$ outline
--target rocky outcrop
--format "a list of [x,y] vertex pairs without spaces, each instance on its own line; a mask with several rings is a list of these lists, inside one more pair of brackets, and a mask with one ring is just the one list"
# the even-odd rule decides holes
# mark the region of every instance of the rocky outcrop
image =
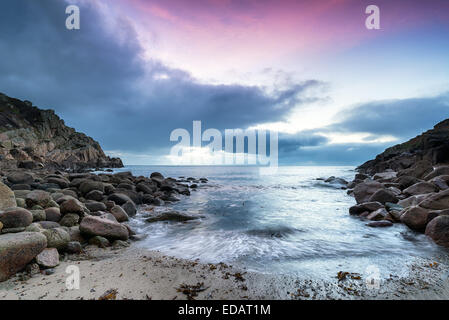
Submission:
[[65,125],[64,121],[57,116],[53,110],[43,110],[33,106],[31,102],[12,98],[0,93],[0,165],[4,168],[12,168],[16,167],[28,169],[36,169],[42,166],[77,170],[85,168],[123,167],[122,161],[118,158],[111,158],[105,155],[98,142],[87,136]]
[[[30,263],[42,269],[52,268],[59,263],[59,255],[83,253],[86,246],[91,245],[116,248],[128,246],[130,240],[139,240],[139,236],[126,223],[131,217],[137,214],[138,206],[145,203],[143,210],[154,211],[155,207],[165,203],[162,198],[168,202],[179,201],[183,195],[188,195],[194,184],[191,180],[184,184],[179,180],[164,177],[159,173],[152,178],[140,176],[136,177],[129,172],[111,173],[72,173],[56,170],[32,170],[16,169],[14,173],[0,174],[0,198],[0,281],[5,280]],[[152,215],[154,221],[185,221],[200,217],[176,212]],[[94,191],[96,200],[87,199]],[[17,189],[18,183],[28,186]],[[199,182],[195,179],[195,183],[206,183],[206,181]],[[137,188],[137,186],[147,186],[144,188]]]
[[46,237],[39,233],[33,232],[23,232],[21,233],[15,233],[3,235],[0,236],[0,282],[7,279],[22,269],[34,258],[44,250],[47,244]]
[[116,221],[112,221],[103,216],[99,217],[95,216],[88,216],[83,219],[80,225],[80,229],[81,233],[86,235],[90,237],[100,236],[112,240],[128,240],[129,234],[127,228]]
[[[357,168],[360,172],[372,175],[391,169],[396,172],[402,171],[403,176],[407,174],[419,178],[423,178],[432,171],[432,166],[439,164],[449,164],[449,118],[437,124],[433,129],[432,129],[406,142],[387,149],[373,160],[366,162]],[[432,173],[432,178],[446,173],[448,169]]]
[[449,119],[439,123],[432,129],[407,142],[391,147],[379,155],[373,160],[367,162],[360,166],[354,180],[347,185],[352,189],[347,192],[354,195],[357,205],[350,208],[350,214],[381,223],[370,222],[366,225],[373,227],[388,226],[395,222],[400,222],[419,232],[424,232],[438,244],[449,247],[449,123]]

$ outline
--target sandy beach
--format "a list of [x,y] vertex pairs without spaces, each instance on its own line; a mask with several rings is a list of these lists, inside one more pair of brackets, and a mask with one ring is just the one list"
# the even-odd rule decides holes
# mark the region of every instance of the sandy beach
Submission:
[[[379,289],[368,289],[363,277],[356,273],[336,273],[335,281],[322,281],[314,279],[300,279],[294,276],[266,274],[250,272],[223,264],[206,264],[164,256],[160,253],[133,247],[116,250],[108,249],[87,248],[84,254],[67,256],[51,275],[37,274],[28,279],[19,273],[9,280],[0,284],[0,300],[52,300],[56,299],[81,300],[96,300],[103,296],[111,299],[124,300],[128,299],[139,300],[182,300],[191,299],[204,300],[259,299],[263,300],[280,299],[320,300],[327,299],[447,299],[449,295],[448,281],[441,276],[447,266],[419,259],[409,268],[410,275],[405,278],[393,276],[382,280]],[[66,286],[66,280],[69,275],[65,269],[70,266],[77,266],[80,271],[80,288],[69,291]]]

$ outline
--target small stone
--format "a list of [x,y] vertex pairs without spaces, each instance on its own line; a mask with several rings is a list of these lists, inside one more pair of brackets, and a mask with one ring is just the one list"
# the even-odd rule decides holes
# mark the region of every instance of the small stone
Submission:
[[45,221],[46,219],[46,214],[44,210],[31,210],[30,212],[32,213],[33,217],[33,222],[41,221]]
[[100,236],[96,236],[89,239],[89,244],[98,246],[100,248],[105,248],[110,246],[110,242],[105,238]]
[[61,216],[60,209],[55,207],[51,207],[46,209],[45,208],[46,220],[49,221],[58,222],[61,220]]
[[33,221],[33,216],[31,212],[25,209],[16,207],[17,208],[10,208],[0,213],[0,222],[2,222],[4,228],[15,228],[26,227],[30,225]]
[[124,222],[129,220],[128,214],[126,212],[123,208],[117,205],[110,210],[112,215],[113,215],[118,222]]
[[45,268],[51,268],[55,267],[60,264],[59,263],[59,254],[56,248],[45,248],[41,253],[36,256],[36,262],[41,266]]
[[41,232],[46,236],[47,240],[47,247],[50,248],[55,248],[59,250],[64,250],[69,242],[70,242],[70,236],[67,231],[62,228],[56,228],[52,229],[46,229]]
[[389,221],[385,220],[380,220],[382,221],[374,221],[367,224],[367,226],[372,227],[388,227],[393,226],[393,223]]
[[59,222],[60,225],[66,227],[72,227],[78,224],[80,219],[80,216],[77,214],[73,213],[69,213],[65,215],[64,215],[62,219]]
[[80,243],[81,242],[76,241],[72,241],[67,244],[66,251],[69,253],[77,254],[81,252],[82,251],[82,247]]

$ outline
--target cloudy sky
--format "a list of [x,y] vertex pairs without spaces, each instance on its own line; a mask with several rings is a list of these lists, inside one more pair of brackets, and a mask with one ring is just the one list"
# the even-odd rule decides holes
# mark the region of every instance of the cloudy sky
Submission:
[[[323,0],[319,1],[267,0],[69,0],[1,0],[0,5],[0,91],[10,96],[32,101],[37,107],[54,109],[68,124],[98,140],[108,154],[120,156],[128,164],[167,164],[167,155],[174,144],[169,138],[172,130],[182,127],[192,132],[192,120],[202,120],[203,129],[214,128],[219,130],[241,128],[275,129],[279,131],[280,164],[356,165],[370,159],[387,147],[413,137],[449,116],[449,1],[443,0]],[[67,30],[65,9],[68,4],[78,4],[81,15],[81,30]],[[374,3],[380,8],[380,30],[367,30],[365,8]]]

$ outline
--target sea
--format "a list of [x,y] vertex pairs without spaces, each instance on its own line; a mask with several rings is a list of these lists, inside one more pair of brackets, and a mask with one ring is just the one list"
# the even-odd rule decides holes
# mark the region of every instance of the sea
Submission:
[[153,172],[160,172],[166,177],[183,177],[208,178],[208,183],[199,183],[197,189],[192,191],[190,196],[181,196],[181,201],[168,204],[155,210],[175,210],[203,216],[197,220],[181,223],[168,222],[146,223],[143,217],[149,213],[141,209],[130,223],[133,228],[147,237],[135,244],[140,247],[161,252],[166,255],[208,263],[217,263],[221,262],[256,272],[284,274],[323,279],[334,278],[338,270],[363,274],[376,272],[381,278],[393,275],[405,276],[409,266],[418,258],[436,260],[447,253],[424,235],[413,231],[399,223],[387,228],[373,228],[366,226],[367,221],[349,214],[347,209],[355,203],[355,199],[342,189],[340,184],[327,183],[316,178],[339,177],[351,182],[355,173],[355,168],[346,166],[282,166],[272,175],[261,174],[259,168],[247,166],[127,166],[114,171],[130,171],[137,176],[148,176]]

